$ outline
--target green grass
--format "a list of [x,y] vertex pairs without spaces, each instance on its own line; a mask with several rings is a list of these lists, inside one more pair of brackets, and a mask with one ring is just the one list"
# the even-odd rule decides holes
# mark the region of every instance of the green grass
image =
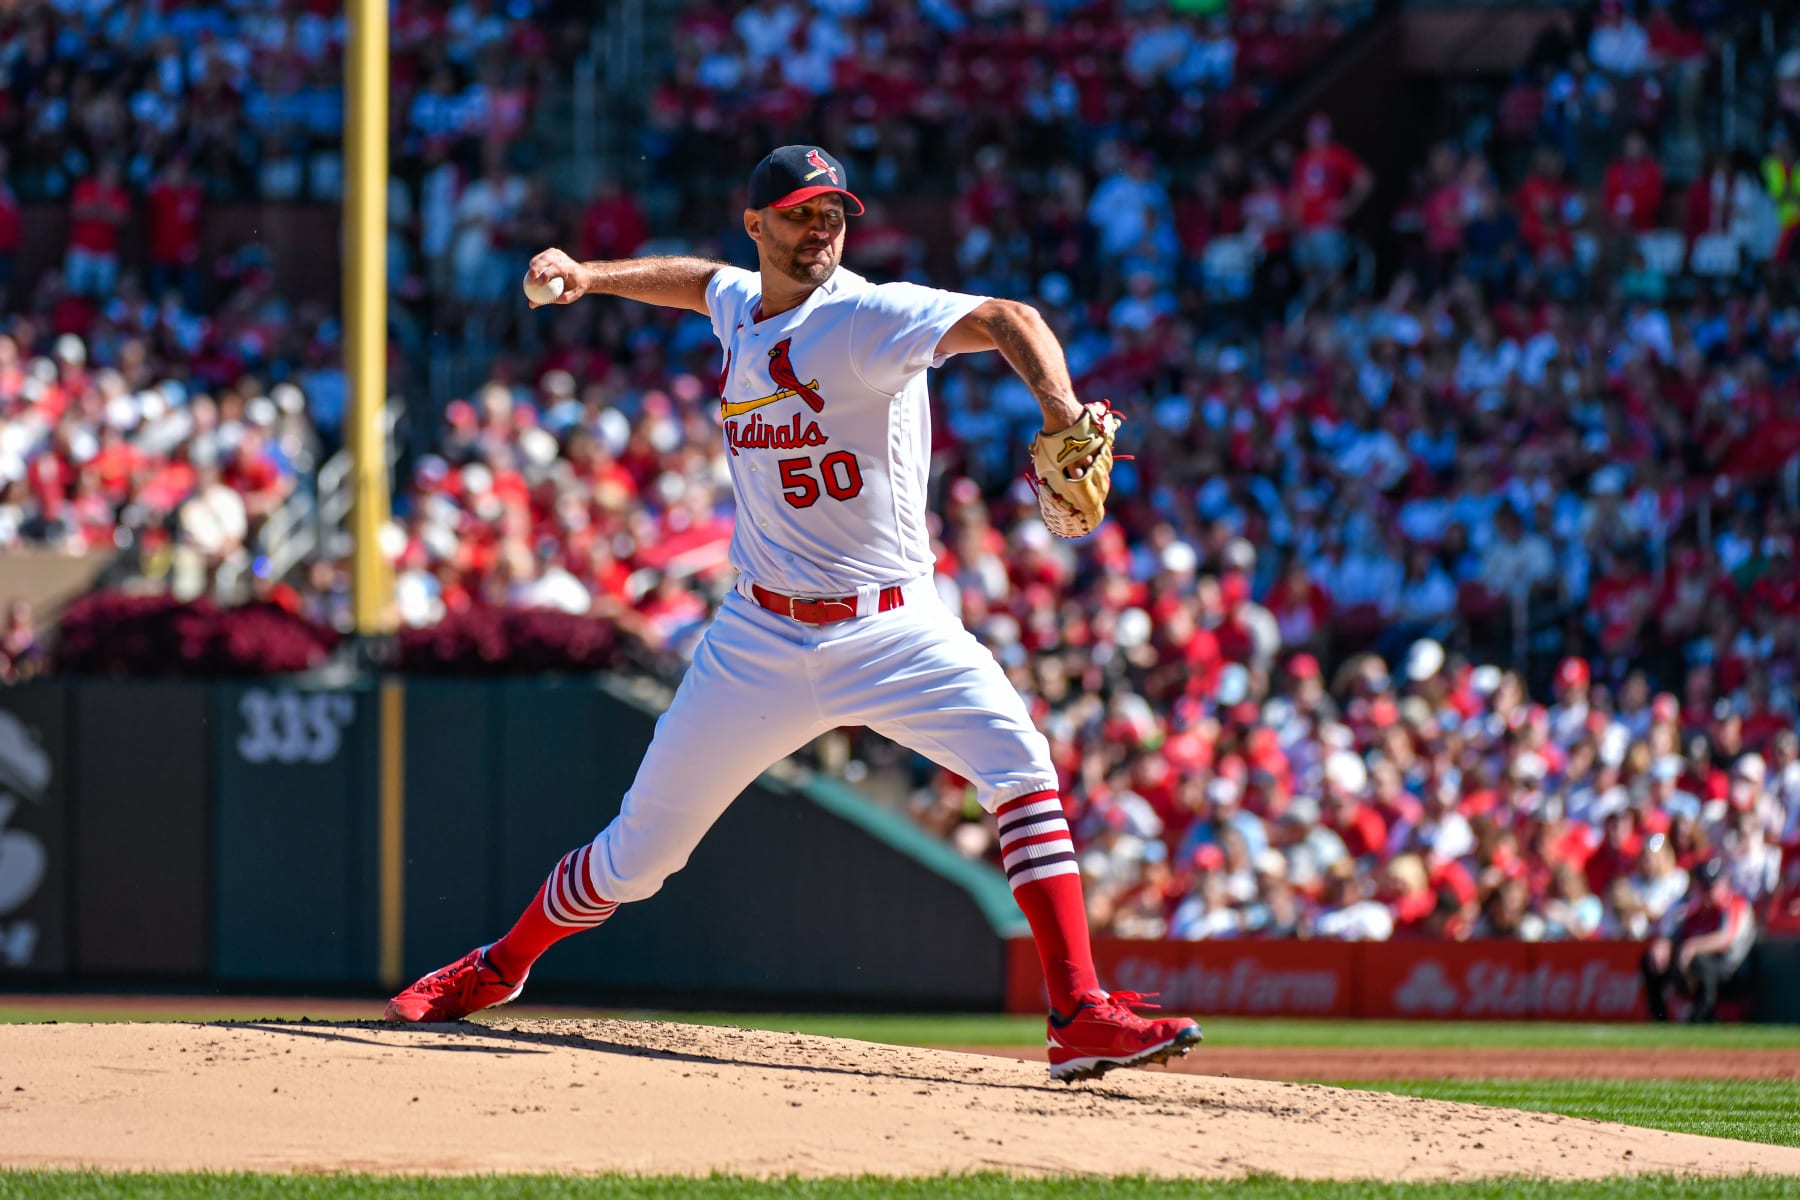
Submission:
[[410,1200],[428,1197],[438,1200],[597,1200],[863,1200],[868,1197],[900,1197],[909,1200],[1377,1200],[1753,1200],[1794,1196],[1796,1180],[1753,1176],[1702,1180],[1657,1176],[1579,1183],[1552,1183],[1514,1179],[1436,1184],[1402,1184],[1382,1182],[1303,1182],[1265,1177],[1239,1181],[1161,1181],[1138,1178],[1062,1178],[1025,1180],[997,1173],[905,1179],[759,1180],[722,1176],[700,1179],[657,1177],[492,1176],[420,1178],[348,1175],[0,1173],[0,1200],[43,1200],[52,1196],[79,1200],[161,1200],[165,1198],[268,1200]]
[[1552,1113],[1659,1129],[1800,1147],[1800,1080],[1705,1080],[1467,1079],[1343,1082],[1339,1086]]

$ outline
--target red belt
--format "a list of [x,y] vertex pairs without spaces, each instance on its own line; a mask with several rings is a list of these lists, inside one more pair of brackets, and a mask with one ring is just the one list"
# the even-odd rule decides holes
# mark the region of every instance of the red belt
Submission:
[[[857,617],[856,597],[835,598],[792,597],[769,591],[752,583],[751,592],[753,597],[762,607],[800,622],[817,625],[824,625]],[[879,611],[884,612],[904,605],[903,590],[896,585],[882,589],[879,595]]]

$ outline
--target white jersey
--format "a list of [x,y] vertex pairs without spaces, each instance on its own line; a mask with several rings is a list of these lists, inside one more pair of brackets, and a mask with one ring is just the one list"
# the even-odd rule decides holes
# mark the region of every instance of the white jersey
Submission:
[[930,415],[925,372],[945,360],[935,350],[944,333],[987,298],[902,283],[876,285],[841,267],[795,309],[759,321],[760,274],[724,266],[707,283],[706,298],[713,329],[725,352],[720,415],[738,510],[729,561],[745,576],[775,591],[802,596],[836,596],[907,582],[933,570],[925,504],[930,448]]

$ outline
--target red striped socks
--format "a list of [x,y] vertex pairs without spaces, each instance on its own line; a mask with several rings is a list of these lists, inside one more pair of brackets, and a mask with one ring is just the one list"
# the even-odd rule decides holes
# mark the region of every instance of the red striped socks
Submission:
[[567,936],[601,925],[617,909],[617,902],[606,900],[596,892],[587,868],[592,847],[591,843],[566,853],[542,884],[538,893],[510,931],[486,950],[487,962],[507,980],[518,980],[551,945]]
[[[1002,860],[1012,891],[1032,930],[1052,1006],[1060,1012],[1072,1012],[1080,995],[1099,986],[1092,960],[1083,891],[1070,830],[1055,792],[1043,791],[1015,798],[997,809]],[[568,936],[602,924],[618,907],[597,892],[588,871],[591,843],[569,852],[557,864],[511,930],[486,950],[487,962],[506,979],[517,981],[550,946]]]
[[1053,791],[1043,791],[1022,796],[1001,805],[996,812],[1003,866],[1013,893],[1032,930],[1041,961],[1051,1005],[1059,1012],[1073,1012],[1080,995],[1099,986],[1092,960],[1083,891],[1073,843],[1060,800]]

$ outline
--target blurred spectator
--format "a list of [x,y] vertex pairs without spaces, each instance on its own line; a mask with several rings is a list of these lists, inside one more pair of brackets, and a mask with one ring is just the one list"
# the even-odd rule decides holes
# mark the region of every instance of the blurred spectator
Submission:
[[1315,113],[1308,119],[1305,132],[1306,145],[1293,164],[1292,205],[1296,229],[1294,255],[1303,268],[1330,273],[1343,265],[1349,253],[1344,229],[1373,189],[1373,175],[1355,154],[1334,140],[1331,119],[1323,113]]
[[581,216],[579,254],[584,261],[626,258],[633,256],[648,237],[647,225],[637,202],[616,179],[606,178],[601,181],[594,197]]
[[218,466],[204,465],[197,469],[193,494],[181,504],[177,515],[179,534],[177,543],[179,558],[174,567],[179,578],[176,587],[187,594],[196,594],[205,589],[220,569],[228,564],[236,565],[245,551],[249,530],[249,513],[243,497],[225,483]]
[[1670,912],[1658,937],[1649,944],[1643,959],[1642,968],[1650,1014],[1655,1021],[1669,1020],[1666,992],[1671,984],[1692,1002],[1687,1019],[1693,1024],[1715,1020],[1721,990],[1736,977],[1755,942],[1755,925],[1748,902],[1733,892],[1723,864],[1715,859],[1701,864],[1685,902]]
[[199,233],[203,200],[200,185],[191,178],[185,158],[178,155],[170,160],[148,193],[148,251],[150,296],[159,299],[172,290],[178,291],[189,308],[199,309],[201,302],[199,262],[200,254]]
[[1171,200],[1163,187],[1153,176],[1153,160],[1148,154],[1115,146],[1111,153],[1117,164],[1095,187],[1087,207],[1087,219],[1097,232],[1097,249],[1102,258],[1118,260],[1132,253],[1149,253],[1153,261],[1174,253],[1174,230]]
[[1646,839],[1639,853],[1639,869],[1625,880],[1638,906],[1651,923],[1660,922],[1687,894],[1689,883],[1688,872],[1676,865],[1673,847],[1664,834],[1658,833]]
[[507,171],[498,151],[489,151],[482,175],[463,189],[455,205],[455,227],[451,247],[455,296],[466,303],[480,302],[494,295],[509,282],[518,261],[508,244],[508,227],[518,214],[527,194],[526,180]]
[[1621,229],[1639,233],[1655,228],[1661,219],[1664,182],[1662,169],[1651,155],[1648,140],[1640,130],[1633,130],[1625,138],[1621,156],[1607,167],[1603,189],[1604,211]]
[[1598,69],[1614,76],[1631,77],[1650,71],[1656,64],[1645,29],[1625,8],[1621,0],[1601,0],[1594,21],[1588,44],[1588,57]]
[[101,162],[96,172],[77,183],[71,195],[69,240],[65,271],[70,290],[79,295],[105,297],[113,294],[119,270],[121,233],[131,214],[130,201],[122,186],[119,168],[115,161],[107,159]]
[[1762,163],[1763,180],[1770,200],[1774,204],[1779,230],[1779,243],[1775,253],[1785,260],[1788,256],[1788,246],[1793,230],[1800,225],[1800,169],[1795,160],[1795,143],[1787,131],[1778,128],[1771,141],[1770,152]]

